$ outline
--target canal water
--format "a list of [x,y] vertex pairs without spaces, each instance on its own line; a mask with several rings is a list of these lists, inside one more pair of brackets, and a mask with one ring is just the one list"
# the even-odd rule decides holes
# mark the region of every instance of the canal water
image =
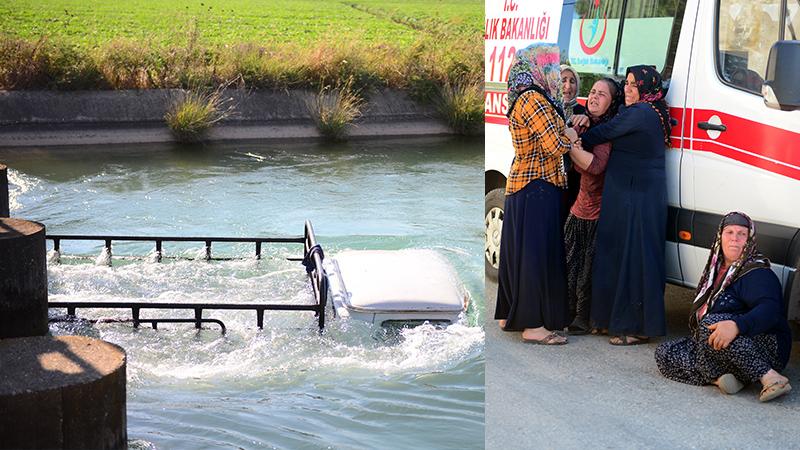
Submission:
[[[98,337],[125,347],[128,355],[128,435],[132,448],[483,448],[484,439],[484,316],[481,209],[483,141],[446,138],[361,140],[342,144],[296,143],[230,143],[190,147],[147,145],[0,150],[0,160],[9,166],[11,216],[44,222],[50,234],[88,234],[207,236],[299,236],[305,220],[311,220],[327,256],[346,249],[432,248],[453,263],[473,300],[463,321],[441,329],[426,325],[411,329],[388,330],[358,322],[328,318],[327,330],[320,336],[312,312],[266,312],[264,330],[257,329],[254,311],[206,312],[204,316],[223,319],[229,331],[223,336],[213,324],[198,332],[189,324],[167,324],[135,330],[128,324],[52,324],[54,334],[80,333]],[[213,255],[234,260],[205,262],[202,244],[164,244],[164,263],[152,262],[152,243],[114,243],[112,267],[94,264],[102,249],[101,242],[63,242],[61,264],[48,264],[50,301],[139,301],[248,303],[310,303],[312,294],[301,264],[285,259],[303,255],[300,244],[265,245],[261,261],[255,260],[253,244],[213,245]],[[111,309],[78,313],[92,318],[121,317],[128,313]]]

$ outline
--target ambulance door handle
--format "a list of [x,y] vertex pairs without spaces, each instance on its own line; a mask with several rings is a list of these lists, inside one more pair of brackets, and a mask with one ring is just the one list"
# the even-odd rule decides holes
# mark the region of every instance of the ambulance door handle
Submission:
[[700,129],[705,130],[712,130],[716,131],[723,132],[727,130],[727,127],[723,124],[716,124],[703,121],[705,122],[700,122],[697,124]]

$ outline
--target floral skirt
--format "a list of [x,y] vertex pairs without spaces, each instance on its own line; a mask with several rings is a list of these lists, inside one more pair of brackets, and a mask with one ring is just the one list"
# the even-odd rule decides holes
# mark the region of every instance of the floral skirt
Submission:
[[762,334],[754,336],[737,336],[726,349],[714,350],[708,343],[710,332],[708,325],[721,321],[734,319],[734,314],[709,314],[702,320],[696,337],[687,337],[662,343],[656,349],[655,358],[660,371],[666,377],[675,381],[696,385],[710,384],[723,374],[730,373],[745,384],[757,381],[771,369],[782,370],[782,365],[779,361],[777,339],[774,334]]

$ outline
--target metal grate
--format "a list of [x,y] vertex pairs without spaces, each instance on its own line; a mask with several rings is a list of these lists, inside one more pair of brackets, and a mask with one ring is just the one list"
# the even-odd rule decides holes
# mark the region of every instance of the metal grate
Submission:
[[[321,332],[325,325],[325,310],[327,303],[327,282],[322,267],[324,255],[321,248],[317,242],[311,222],[306,220],[303,237],[247,238],[225,237],[197,237],[77,235],[47,235],[46,239],[53,241],[55,251],[60,253],[60,242],[70,240],[103,241],[110,258],[112,241],[144,241],[155,242],[159,262],[163,242],[204,242],[206,246],[206,260],[211,260],[211,245],[215,242],[255,243],[255,255],[259,260],[261,256],[261,244],[266,243],[301,243],[304,247],[302,262],[306,269],[314,296],[314,304],[302,305],[256,303],[252,304],[135,302],[48,302],[49,308],[66,308],[69,320],[74,320],[77,309],[102,308],[131,309],[132,319],[99,319],[94,321],[101,322],[113,321],[131,322],[135,328],[144,323],[149,324],[155,329],[159,323],[195,323],[195,328],[200,329],[203,323],[217,323],[224,334],[226,328],[223,322],[217,319],[203,318],[203,311],[208,310],[256,310],[256,320],[258,328],[263,328],[263,319],[264,311],[312,311],[318,319],[318,326]],[[141,318],[141,312],[145,309],[194,310],[195,318]]]

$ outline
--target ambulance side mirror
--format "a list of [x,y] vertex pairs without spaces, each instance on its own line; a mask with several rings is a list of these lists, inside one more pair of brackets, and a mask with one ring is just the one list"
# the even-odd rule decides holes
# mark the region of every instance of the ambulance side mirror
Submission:
[[765,80],[762,86],[762,93],[765,103],[768,107],[787,111],[800,109],[800,79],[798,75],[800,71],[800,41],[796,40],[776,41],[771,47],[768,60]]

